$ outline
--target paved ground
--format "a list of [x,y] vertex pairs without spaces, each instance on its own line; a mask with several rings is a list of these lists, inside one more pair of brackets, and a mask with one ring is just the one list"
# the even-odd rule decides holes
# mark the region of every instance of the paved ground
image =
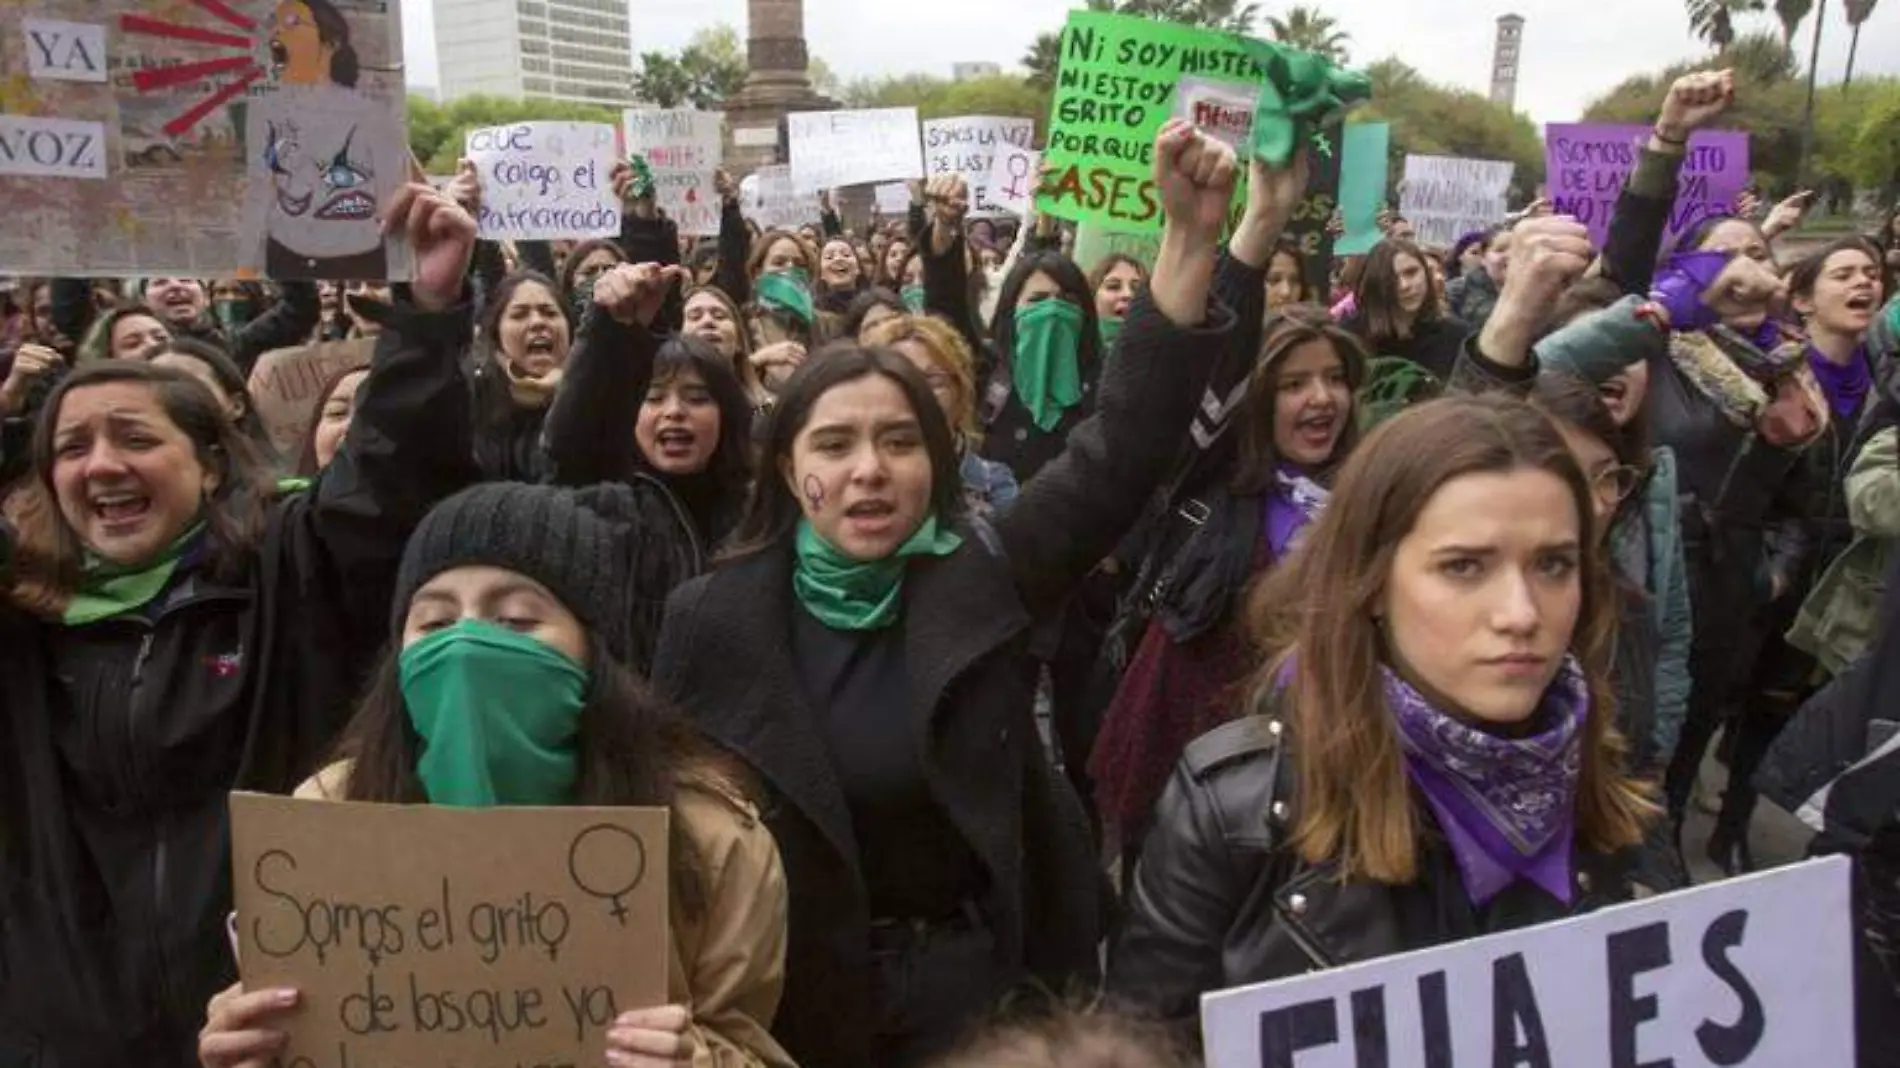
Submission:
[[[1750,843],[1756,864],[1763,869],[1803,860],[1812,831],[1778,806],[1765,800],[1759,803],[1751,828]],[[1714,816],[1692,802],[1683,832],[1683,847],[1692,879],[1698,884],[1720,880],[1721,872],[1708,859],[1706,845],[1713,828]],[[1726,783],[1726,769],[1711,756],[1705,763],[1702,772],[1703,794],[1713,804],[1719,802],[1721,788]]]

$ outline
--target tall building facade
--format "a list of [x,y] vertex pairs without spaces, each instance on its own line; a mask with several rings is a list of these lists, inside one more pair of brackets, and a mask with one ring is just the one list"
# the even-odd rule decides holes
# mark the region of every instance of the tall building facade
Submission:
[[988,77],[1000,76],[1002,72],[1001,64],[984,61],[975,61],[973,62],[960,62],[952,64],[952,77],[954,81],[965,81]]
[[634,71],[627,0],[434,0],[435,24],[441,100],[447,101],[477,93],[509,97],[554,99],[606,105],[632,104],[631,83]]
[[1522,40],[1525,19],[1515,13],[1498,17],[1490,96],[1491,100],[1506,107],[1514,107],[1520,64]]

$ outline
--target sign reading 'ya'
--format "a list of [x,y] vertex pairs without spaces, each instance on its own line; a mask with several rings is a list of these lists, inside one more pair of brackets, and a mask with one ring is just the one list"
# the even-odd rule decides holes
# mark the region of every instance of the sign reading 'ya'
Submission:
[[856,185],[922,178],[923,172],[916,108],[890,108],[789,114],[787,118],[791,176],[794,187],[800,193],[814,193]]
[[1845,1066],[1855,1063],[1848,860],[1830,858],[1535,927],[1266,984],[1206,995],[1201,1015],[1209,1068],[1464,1068],[1468,1066],[1746,1066],[1750,1068]]

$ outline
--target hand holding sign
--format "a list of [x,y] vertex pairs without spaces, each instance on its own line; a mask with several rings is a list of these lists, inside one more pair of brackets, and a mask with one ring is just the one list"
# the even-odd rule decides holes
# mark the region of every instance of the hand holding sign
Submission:
[[199,1035],[198,1056],[203,1068],[268,1068],[283,1050],[288,1040],[286,1033],[271,1026],[299,1006],[300,995],[295,989],[279,988],[246,992],[241,981],[218,994],[209,1002],[206,1024]]
[[1658,138],[1677,146],[1685,145],[1691,133],[1706,127],[1722,115],[1733,102],[1735,92],[1733,71],[1724,70],[1716,72],[1698,72],[1683,76],[1671,86],[1666,96],[1655,128]]
[[931,218],[931,234],[933,247],[940,254],[949,247],[958,234],[963,220],[968,215],[970,190],[964,179],[959,174],[945,174],[930,178],[926,187],[925,198]]
[[474,163],[466,158],[458,161],[456,174],[450,179],[444,191],[453,201],[472,215],[479,215],[482,191],[479,172]]
[[1172,118],[1163,127],[1156,139],[1154,173],[1167,221],[1188,236],[1205,239],[1207,245],[1215,244],[1224,225],[1237,176],[1237,161],[1232,147],[1201,134],[1191,124]]
[[673,1005],[624,1013],[614,1021],[613,1028],[606,1034],[609,1062],[617,1068],[675,1068],[693,1063],[694,1043],[690,1028],[690,1014],[684,1006]]
[[430,311],[445,310],[459,300],[478,231],[474,216],[432,186],[424,182],[405,185],[387,204],[381,227],[384,235],[406,234],[413,250],[415,265],[412,293],[417,306]]

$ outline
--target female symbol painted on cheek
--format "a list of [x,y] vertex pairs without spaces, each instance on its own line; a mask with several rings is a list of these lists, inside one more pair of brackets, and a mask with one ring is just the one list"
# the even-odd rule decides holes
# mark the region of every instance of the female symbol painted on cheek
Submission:
[[826,499],[826,495],[822,481],[815,475],[807,475],[803,481],[802,486],[808,509],[811,513],[817,513],[823,510]]

